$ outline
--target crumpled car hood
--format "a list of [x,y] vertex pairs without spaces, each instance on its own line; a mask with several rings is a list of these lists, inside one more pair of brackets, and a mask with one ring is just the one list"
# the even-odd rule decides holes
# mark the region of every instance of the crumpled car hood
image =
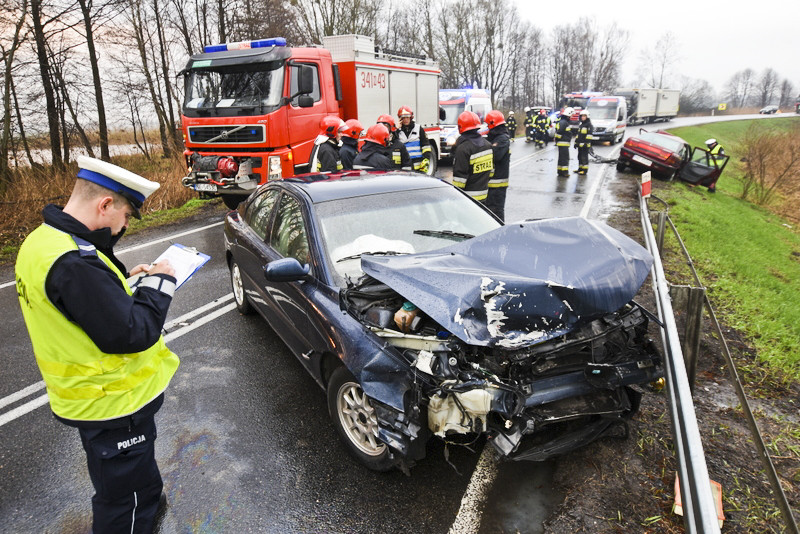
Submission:
[[509,348],[521,348],[563,335],[582,323],[617,310],[633,298],[649,273],[653,259],[648,251],[620,232],[601,222],[575,217],[511,224],[476,237],[432,252],[397,256],[361,256],[362,271],[389,286],[461,340],[472,345]]

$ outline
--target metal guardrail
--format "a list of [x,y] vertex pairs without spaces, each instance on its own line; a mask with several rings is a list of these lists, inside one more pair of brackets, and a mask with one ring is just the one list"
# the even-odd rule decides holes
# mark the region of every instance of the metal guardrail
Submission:
[[686,532],[692,534],[698,533],[711,534],[720,532],[717,514],[694,408],[682,350],[670,297],[657,243],[650,221],[649,211],[646,199],[640,195],[640,211],[646,246],[655,259],[651,272],[659,317],[665,326],[661,330],[662,340],[665,351],[665,367],[671,419],[676,451],[679,467],[678,472]]
[[[697,287],[688,289],[693,290],[701,289],[701,291],[689,293],[691,299],[697,300],[698,295],[702,295],[703,302],[720,340],[723,348],[723,353],[732,383],[749,426],[753,441],[775,496],[788,533],[800,534],[792,511],[779,480],[770,456],[763,440],[734,363],[724,335],[703,285],[697,273],[690,255],[667,211],[659,211],[657,218],[658,235],[655,242],[660,253],[662,248],[666,225],[668,223],[681,248]],[[648,230],[652,235],[652,227],[649,223],[650,218],[646,199],[641,199],[642,211],[642,221],[646,235]],[[696,346],[692,358],[688,363],[688,368],[690,379],[690,388],[693,388],[696,355]],[[692,338],[697,337],[690,341],[690,345],[699,339],[699,324],[690,326]],[[689,308],[699,312],[698,306],[689,302]],[[654,195],[652,198],[662,203],[666,208],[668,204]],[[683,478],[681,478],[681,488],[683,488]],[[702,318],[698,314],[696,319]],[[692,402],[690,397],[687,402]]]

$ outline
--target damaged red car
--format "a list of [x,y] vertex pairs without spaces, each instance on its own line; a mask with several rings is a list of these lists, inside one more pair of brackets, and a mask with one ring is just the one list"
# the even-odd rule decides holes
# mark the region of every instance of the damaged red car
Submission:
[[704,148],[691,146],[681,138],[661,130],[653,132],[640,129],[639,135],[628,138],[621,149],[617,162],[617,170],[622,172],[629,168],[637,172],[651,171],[654,177],[671,181],[676,178],[696,185],[711,185],[715,183],[727,164],[729,157],[725,155],[712,155]]
[[466,444],[484,436],[503,458],[541,461],[606,436],[627,436],[627,420],[637,411],[641,394],[662,375],[662,358],[648,334],[649,315],[633,299],[651,269],[652,257],[643,247],[604,223],[575,217],[503,225],[484,207],[444,181],[417,174],[352,172],[306,175],[264,184],[225,219],[225,239],[234,297],[240,312],[258,311],[327,394],[329,412],[346,449],[368,468],[381,471],[398,467],[404,470],[425,457],[427,441],[434,436]]

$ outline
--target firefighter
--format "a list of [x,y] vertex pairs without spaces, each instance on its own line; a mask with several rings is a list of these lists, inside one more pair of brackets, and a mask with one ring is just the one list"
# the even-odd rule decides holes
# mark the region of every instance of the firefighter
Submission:
[[398,139],[404,144],[410,156],[413,170],[425,173],[428,173],[431,164],[430,160],[432,152],[431,147],[424,129],[419,125],[414,123],[414,114],[411,108],[407,106],[401,106],[397,113],[400,124],[397,134]]
[[486,205],[500,220],[504,222],[504,209],[509,182],[510,164],[510,139],[505,121],[502,112],[496,110],[492,110],[486,114],[486,122],[489,129],[487,139],[491,144],[493,155],[493,169],[490,175]]
[[524,110],[526,114],[526,117],[524,121],[525,132],[526,138],[526,142],[530,142],[535,140],[535,119],[533,111],[530,107],[525,107]]
[[514,142],[514,140],[516,133],[517,123],[513,109],[508,114],[506,121],[508,132],[510,138],[510,142]]
[[587,175],[589,167],[589,152],[591,148],[593,126],[590,119],[590,114],[588,110],[582,110],[580,113],[580,122],[578,128],[574,147],[578,149],[578,161],[579,167],[575,172],[580,175]]
[[341,171],[343,168],[339,153],[339,141],[341,136],[339,132],[340,127],[343,123],[339,117],[333,116],[326,116],[321,119],[320,124],[320,136],[327,138],[317,147],[315,172],[330,172]]
[[534,122],[535,128],[536,144],[540,147],[545,147],[549,140],[548,131],[551,125],[551,122],[548,116],[545,109],[541,109],[538,115],[536,115]]
[[364,145],[353,161],[353,168],[356,170],[370,170],[374,169],[383,170],[391,170],[395,168],[390,156],[386,150],[391,141],[391,136],[389,130],[381,122],[367,129]]
[[[89,476],[96,493],[92,499],[92,531],[96,533],[151,532],[166,510],[166,498],[154,451],[156,435],[155,414],[163,404],[165,391],[180,363],[178,357],[167,348],[161,333],[176,286],[175,270],[166,259],[154,265],[139,264],[128,272],[112,250],[125,231],[131,217],[141,218],[139,210],[144,200],[160,185],[108,162],[79,155],[77,180],[64,208],[49,203],[43,210],[44,223],[28,235],[18,252],[15,275],[19,301],[39,368],[46,385],[51,409],[59,422],[77,428],[85,452]],[[141,274],[137,287],[133,291],[126,278]],[[66,452],[72,448],[65,444],[59,448]]]
[[458,118],[458,124],[459,136],[454,146],[453,153],[453,185],[463,190],[475,200],[485,204],[488,194],[488,186],[493,165],[493,154],[491,145],[478,131],[481,126],[481,121],[477,114],[471,111],[463,111]]
[[364,128],[359,121],[355,119],[349,119],[339,129],[342,144],[339,149],[340,159],[344,170],[353,170],[353,161],[358,152],[358,141]]
[[[712,138],[705,141],[705,143],[708,148],[709,153],[714,163],[719,162],[718,165],[721,165],[724,161],[726,159],[718,156],[726,156],[723,146],[718,143],[716,139]],[[716,183],[718,177],[712,183],[707,186],[709,193],[716,193]]]
[[572,107],[568,107],[563,110],[560,116],[555,135],[555,139],[558,150],[557,173],[558,177],[565,177],[569,176],[569,154],[570,142],[572,138],[572,131],[570,127],[570,118],[574,111]]
[[384,125],[390,133],[390,142],[387,147],[386,152],[393,164],[395,169],[411,170],[411,159],[408,151],[404,144],[399,139],[397,135],[397,127],[394,119],[391,115],[385,114],[378,117],[377,123]]

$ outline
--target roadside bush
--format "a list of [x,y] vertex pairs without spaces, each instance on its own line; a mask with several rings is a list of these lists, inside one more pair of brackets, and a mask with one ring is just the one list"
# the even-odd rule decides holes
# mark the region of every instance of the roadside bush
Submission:
[[[0,197],[0,257],[13,253],[27,235],[42,222],[41,212],[45,205],[49,203],[64,205],[70,195],[78,169],[77,164],[73,162],[64,172],[54,173],[50,167],[36,168],[20,168],[13,171],[9,187]],[[192,192],[180,184],[180,179],[185,173],[183,158],[165,159],[157,157],[148,160],[140,155],[111,157],[113,163],[161,184],[161,186],[145,203],[142,211],[143,217],[152,212],[181,206],[194,197]]]
[[778,197],[792,197],[800,192],[800,128],[796,127],[789,131],[766,130],[754,124],[749,127],[739,150],[744,160],[744,174],[742,178],[742,189],[741,198],[762,206],[771,204]]

